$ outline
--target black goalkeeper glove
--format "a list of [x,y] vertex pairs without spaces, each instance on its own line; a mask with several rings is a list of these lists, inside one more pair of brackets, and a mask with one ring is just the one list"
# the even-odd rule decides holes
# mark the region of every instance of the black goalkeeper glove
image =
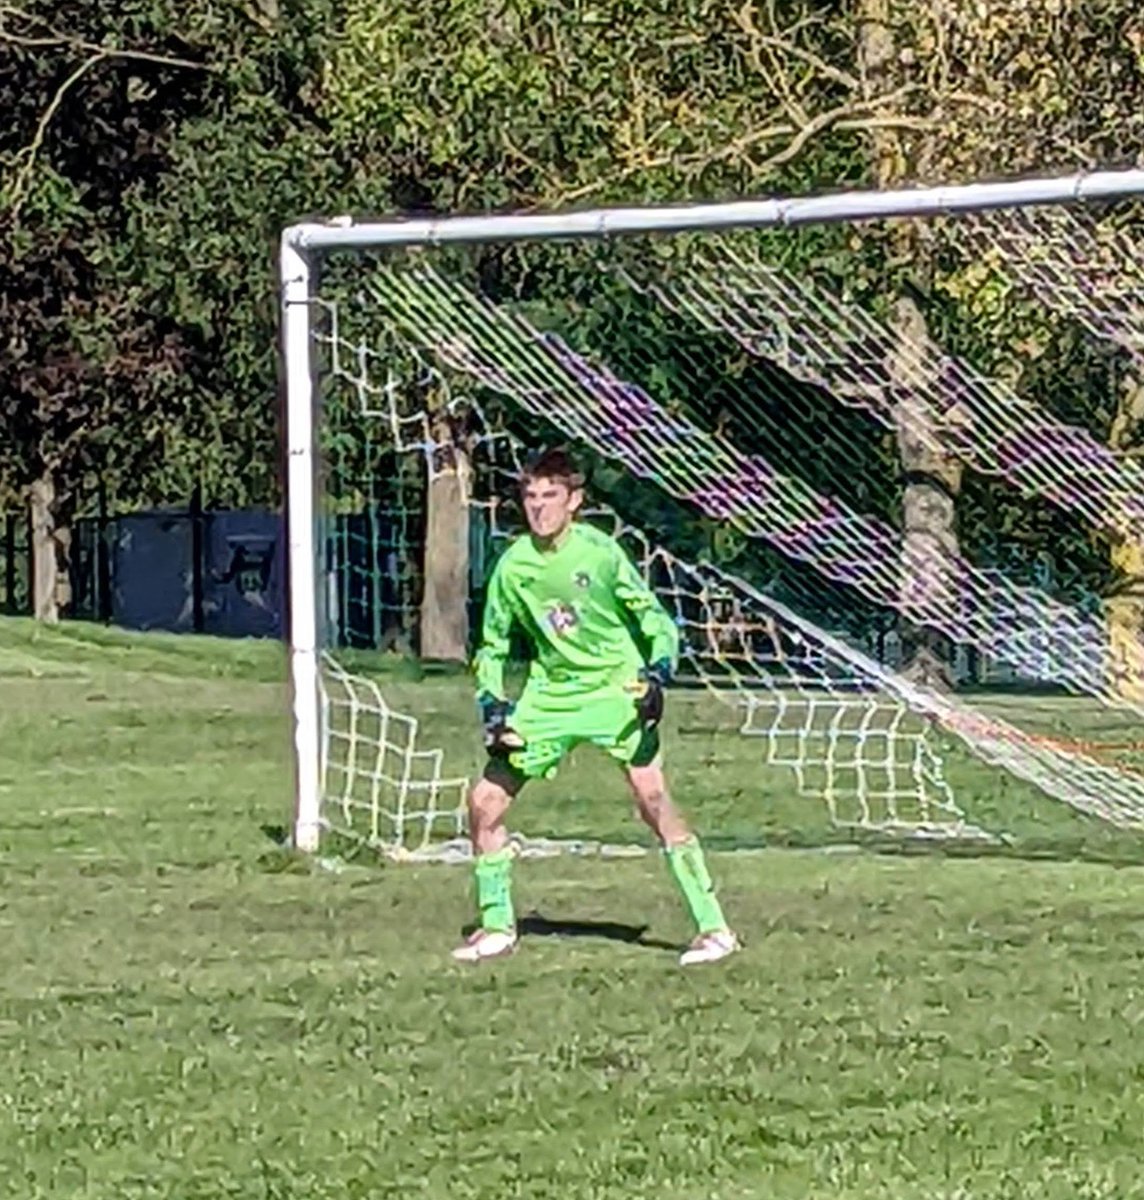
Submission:
[[664,710],[664,689],[670,680],[671,674],[671,663],[667,660],[660,660],[641,671],[640,676],[645,688],[637,701],[637,711],[642,725],[649,730],[656,728],[662,719]]
[[498,699],[486,693],[477,698],[483,728],[485,748],[490,755],[500,757],[506,756],[513,751],[524,748],[523,738],[508,726],[508,718],[512,714],[514,706],[510,701]]

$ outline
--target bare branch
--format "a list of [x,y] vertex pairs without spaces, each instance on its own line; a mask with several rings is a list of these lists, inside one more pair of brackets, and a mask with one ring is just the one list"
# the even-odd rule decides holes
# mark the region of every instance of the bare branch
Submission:
[[798,101],[789,78],[789,74],[774,48],[764,43],[763,50],[770,64],[769,78],[775,91],[781,97],[784,110],[799,126],[805,125],[810,118],[806,111]]
[[941,122],[931,117],[896,115],[883,117],[874,116],[855,119],[840,119],[834,123],[833,128],[851,131],[867,131],[879,129],[906,129],[918,131],[930,131],[941,128]]
[[753,65],[759,66],[762,74],[760,50],[764,48],[790,58],[798,60],[813,68],[819,75],[855,92],[862,88],[858,77],[827,62],[814,52],[800,46],[790,39],[795,27],[785,30],[785,36],[761,32],[755,21],[753,0],[748,0],[739,8],[732,11],[732,18],[752,42],[751,58]]
[[107,57],[105,53],[97,53],[88,58],[70,73],[60,84],[40,116],[31,142],[17,154],[17,159],[20,163],[9,191],[8,208],[13,221],[18,220],[19,212],[30,177],[49,125],[70,89],[91,69]]
[[[93,56],[124,59],[189,69],[212,71],[217,69],[211,64],[153,52],[100,45],[54,28],[43,18],[11,6],[0,5],[0,42],[27,48],[66,48],[80,51]],[[4,22],[9,16],[46,30],[45,36],[32,36],[13,32],[6,28]]]
[[817,114],[800,127],[787,125],[779,126],[771,125],[744,135],[711,154],[695,156],[704,160],[704,164],[724,158],[733,157],[754,145],[790,134],[794,135],[786,148],[755,167],[760,172],[789,161],[817,134],[830,127],[835,127],[844,122],[847,129],[903,126],[918,119],[899,116],[876,117],[871,111],[895,104],[916,89],[915,85],[906,85],[890,93],[870,99],[851,102]]
[[[55,28],[44,18],[10,5],[0,5],[0,42],[30,49],[49,49],[83,53],[85,57],[58,86],[40,115],[30,142],[15,155],[15,173],[7,193],[7,210],[13,221],[18,221],[29,183],[50,124],[68,93],[84,75],[100,63],[109,60],[127,60],[188,69],[212,71],[216,69],[210,64],[152,52],[97,44]],[[31,29],[44,31],[36,34],[14,32],[5,25],[10,20],[22,22]]]
[[[716,162],[741,156],[747,161],[755,174],[761,175],[792,160],[812,138],[830,128],[853,130],[886,129],[928,129],[937,126],[932,119],[877,111],[900,101],[917,90],[918,85],[908,84],[883,96],[851,102],[818,114],[799,127],[788,122],[772,124],[756,129],[712,150],[683,155],[668,153],[626,166],[620,171],[570,190],[560,192],[555,198],[555,203],[570,203],[611,187],[643,171],[673,165],[698,171]],[[748,148],[789,137],[784,147],[757,163],[746,155]]]
[[801,128],[784,148],[756,166],[759,172],[771,170],[794,159],[814,136],[831,127],[838,127],[844,121],[846,129],[855,130],[879,128],[912,127],[917,129],[917,118],[898,116],[858,116],[863,110],[886,103],[913,89],[909,86],[893,94],[872,101],[846,105],[818,114]]

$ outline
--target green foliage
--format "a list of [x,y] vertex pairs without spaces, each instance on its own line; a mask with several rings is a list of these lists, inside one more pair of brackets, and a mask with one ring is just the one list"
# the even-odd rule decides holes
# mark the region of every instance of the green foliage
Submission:
[[[1073,322],[1016,287],[989,256],[970,262],[948,258],[935,271],[928,316],[931,332],[940,345],[1021,396],[1029,398],[1058,421],[1084,429],[1099,442],[1107,443],[1125,370],[1124,355],[1110,343],[1096,341]],[[974,475],[967,477],[958,507],[965,548],[979,561],[1091,607],[1112,583],[1108,536],[1035,496],[1023,495],[1001,480]]]
[[[208,0],[129,0],[112,6],[37,0],[0,18],[0,202],[0,505],[48,469],[57,476],[65,516],[98,472],[122,507],[183,500],[197,483],[208,506],[276,502],[280,457],[274,258],[280,228],[311,213],[476,210],[593,203],[679,201],[838,189],[870,180],[871,138],[881,129],[898,130],[923,174],[942,178],[1123,160],[1137,143],[1142,102],[1139,17],[1121,0],[1011,6],[891,4],[897,90],[871,97],[855,71],[857,26],[851,9],[799,0],[761,7],[706,0],[505,0],[493,6],[473,0],[253,0],[221,6]],[[709,420],[679,359],[690,346],[666,320],[592,302],[598,279],[571,248],[488,248],[470,264],[490,294],[525,305],[539,323],[582,335],[656,394]],[[914,268],[887,260],[885,229],[866,227],[766,232],[754,239],[774,261],[829,277],[845,295],[876,308]],[[810,422],[865,451],[844,473],[827,436],[789,465],[813,485],[879,515],[892,514],[895,483],[888,446],[800,389]],[[1057,320],[1034,316],[1020,298],[982,286],[971,296],[945,289],[953,313],[940,332],[986,367],[1010,371],[1013,346],[1072,336]],[[1076,389],[1064,351],[1046,351],[1037,370],[1009,372],[1017,385],[1101,429],[1106,391],[1091,371]],[[976,532],[1007,502],[998,497],[968,510],[964,528]],[[345,474],[362,477],[372,450],[344,445]],[[699,239],[656,243],[665,270]],[[998,521],[1026,537],[1027,510],[1010,504]],[[630,317],[639,315],[649,363],[638,367]],[[741,367],[710,351],[697,374]],[[1038,547],[1061,532],[1055,524],[1032,537]],[[757,432],[783,441],[778,417]]]
[[[33,5],[25,16],[5,16],[0,38],[4,108],[16,114],[0,142],[0,269],[16,302],[3,312],[5,344],[18,350],[2,393],[9,439],[3,477],[10,493],[49,468],[67,494],[100,472],[124,505],[184,499],[199,480],[213,501],[235,503],[273,496],[277,471],[274,426],[272,250],[282,213],[266,211],[267,196],[284,176],[306,191],[297,166],[320,162],[315,143],[300,151],[279,133],[305,105],[297,84],[319,70],[310,24],[320,7],[311,3],[289,30],[265,27],[237,6],[135,2],[96,12],[90,5]],[[67,70],[89,64],[69,87]]]
[[[798,128],[784,110],[774,77],[759,57],[750,6],[738,11],[714,0],[600,0],[507,0],[492,7],[477,0],[435,0],[419,5],[350,0],[325,82],[332,132],[389,189],[391,202],[402,208],[465,209],[562,203],[677,199],[736,195],[780,182],[779,170],[800,157],[790,146]],[[789,2],[781,7],[800,47],[844,62],[849,50],[845,25],[816,5]],[[813,177],[838,183],[863,177],[862,157],[853,135],[812,147]],[[799,63],[795,70],[808,107],[827,107],[839,98],[840,85]],[[805,160],[791,170],[808,174]]]
[[[66,421],[38,399],[54,385],[18,376],[4,392],[17,436],[3,476],[14,491],[49,463],[71,485],[98,466],[126,503],[180,499],[199,481],[209,504],[273,501],[277,491],[273,254],[280,228],[310,212],[512,206],[584,197],[640,199],[742,193],[779,178],[737,141],[761,150],[790,143],[786,124],[754,138],[773,119],[774,91],[751,61],[750,39],[734,18],[715,4],[582,6],[505,4],[490,23],[483,5],[336,5],[329,0],[224,6],[136,0],[99,14],[86,5],[36,5],[10,27],[19,35],[51,35],[46,46],[3,46],[13,121],[2,147],[12,280],[30,297],[13,323],[39,339],[15,342],[21,361],[40,364],[57,354],[72,366]],[[95,46],[106,54],[68,88],[26,177],[20,171],[66,68],[85,62]],[[828,145],[812,174],[837,181],[862,175],[853,136]],[[804,28],[841,51],[838,28],[815,19]],[[24,279],[37,261],[46,276],[39,305]],[[61,238],[82,269],[61,275]],[[63,302],[57,318],[42,301],[43,289]],[[631,31],[640,30],[641,56],[632,54]]]
[[934,17],[916,21],[916,74],[926,76],[938,99],[944,99],[942,138],[928,162],[938,174],[1023,173],[1130,164],[1136,159],[1144,127],[1144,33],[1138,6],[1124,0],[1034,0],[1010,5],[983,5],[973,0],[957,0],[931,12],[944,22],[942,38],[935,38]]

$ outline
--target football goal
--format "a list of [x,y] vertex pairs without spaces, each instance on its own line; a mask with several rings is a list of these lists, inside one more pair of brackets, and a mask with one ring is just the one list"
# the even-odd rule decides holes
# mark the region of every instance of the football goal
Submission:
[[[960,790],[963,762],[1117,826],[1144,827],[1144,781],[1133,746],[1079,735],[1036,697],[1070,696],[1088,724],[1131,727],[1144,716],[1144,461],[1130,451],[1144,419],[1144,171],[690,206],[374,221],[334,219],[289,227],[281,242],[282,344],[285,378],[295,845],[309,852],[331,830],[401,858],[464,855],[464,794],[480,758],[476,722],[443,715],[436,676],[414,687],[395,665],[411,656],[464,664],[479,626],[482,585],[501,545],[521,530],[514,483],[530,450],[570,444],[589,468],[586,518],[617,535],[680,628],[679,692],[714,702],[757,762],[759,830],[769,795],[780,788],[818,807],[832,828],[883,837],[980,838],[1006,834]],[[522,852],[557,853],[561,842],[522,830]]]

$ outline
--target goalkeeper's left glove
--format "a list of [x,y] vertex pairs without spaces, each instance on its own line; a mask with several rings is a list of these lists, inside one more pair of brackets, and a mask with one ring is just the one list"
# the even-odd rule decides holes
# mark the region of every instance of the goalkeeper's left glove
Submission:
[[640,720],[647,730],[654,729],[662,720],[664,709],[664,690],[671,677],[671,664],[669,660],[661,659],[641,671],[640,678],[644,685],[643,693],[637,701],[637,709]]
[[486,750],[493,756],[502,757],[524,746],[523,738],[508,726],[508,719],[511,715],[514,707],[511,702],[497,698],[488,693],[482,693],[478,698],[478,705],[481,715]]

